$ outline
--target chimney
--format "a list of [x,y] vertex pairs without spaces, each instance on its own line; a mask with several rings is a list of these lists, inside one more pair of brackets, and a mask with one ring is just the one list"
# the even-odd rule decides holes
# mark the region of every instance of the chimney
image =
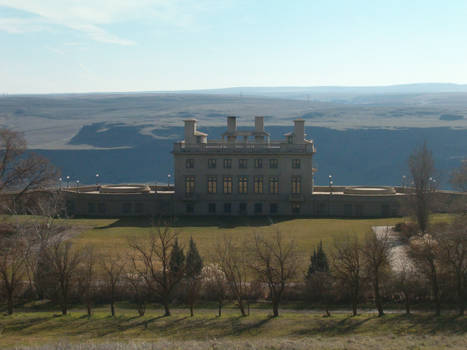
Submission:
[[297,119],[295,120],[294,121],[294,134],[295,138],[294,143],[297,144],[302,144],[306,143],[304,141],[305,137],[304,128],[305,120],[301,119]]
[[232,132],[232,133],[237,131],[237,117],[233,116],[228,116],[227,119],[227,132]]
[[195,133],[197,129],[197,120],[195,119],[187,119],[189,120],[184,120],[185,125],[184,128],[184,139],[186,144],[195,144],[196,140]]
[[258,132],[264,132],[264,117],[262,116],[256,116],[255,119],[255,131]]

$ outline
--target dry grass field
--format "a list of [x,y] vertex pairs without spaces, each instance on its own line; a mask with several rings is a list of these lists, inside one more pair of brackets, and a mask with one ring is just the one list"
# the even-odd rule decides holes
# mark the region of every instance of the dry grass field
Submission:
[[[372,226],[391,225],[406,219],[400,218],[362,219],[328,219],[306,218],[279,219],[274,222],[267,218],[199,217],[178,219],[174,229],[178,231],[181,243],[186,247],[191,236],[195,240],[202,256],[208,261],[211,257],[217,241],[221,240],[226,235],[232,237],[236,242],[248,241],[256,231],[266,235],[270,234],[279,229],[286,237],[294,240],[304,261],[303,269],[307,268],[309,256],[321,239],[325,249],[331,249],[334,240],[347,234],[354,234],[361,237],[370,230]],[[123,257],[128,250],[129,239],[143,239],[154,229],[147,218],[121,218],[119,219],[74,219],[66,220],[67,224],[79,228],[80,233],[72,239],[81,246],[91,245],[103,252],[120,253]],[[441,221],[450,219],[449,215],[435,215],[432,221]]]

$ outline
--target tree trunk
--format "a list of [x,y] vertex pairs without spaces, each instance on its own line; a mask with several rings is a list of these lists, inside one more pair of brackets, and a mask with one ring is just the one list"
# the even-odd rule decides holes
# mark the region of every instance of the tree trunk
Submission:
[[329,306],[326,302],[325,307],[325,309],[326,317],[330,317],[331,315],[329,311]]
[[352,314],[353,316],[357,316],[357,306],[358,302],[357,300],[358,296],[354,295],[352,297]]
[[222,313],[222,303],[223,302],[219,301],[218,306],[218,317],[221,317]]
[[163,300],[164,312],[164,316],[171,316],[171,314],[168,302],[165,300]]
[[238,305],[242,316],[246,316],[246,314],[244,304],[242,299],[239,299],[238,301]]
[[379,291],[379,283],[378,279],[375,279],[374,283],[374,287],[375,303],[378,313],[378,317],[380,317],[384,316],[384,312],[382,304],[381,297]]
[[9,293],[7,303],[7,311],[8,315],[12,315],[13,313],[14,302],[13,301],[13,297],[12,293]]
[[111,315],[113,317],[115,317],[115,309],[114,302],[112,299],[110,303]]
[[67,306],[66,302],[63,302],[61,306],[62,315],[67,315]]
[[408,315],[411,313],[410,310],[410,301],[408,293],[404,292],[405,302],[405,307],[407,316]]
[[145,312],[145,307],[144,303],[138,303],[138,312],[139,316],[144,316]]
[[436,272],[437,271],[433,270],[432,283],[433,294],[435,303],[435,314],[436,316],[440,316],[441,312],[440,297],[439,292],[439,288],[437,280]]
[[279,304],[278,300],[273,300],[272,304],[273,310],[273,315],[274,317],[278,317],[279,315]]
[[88,317],[89,319],[92,315],[91,303],[89,300],[87,303],[87,311]]
[[458,314],[461,316],[463,316],[465,311],[465,305],[463,288],[462,273],[463,272],[458,272],[457,275],[457,289],[458,309]]
[[194,308],[192,302],[190,305],[190,316],[193,317],[194,315]]

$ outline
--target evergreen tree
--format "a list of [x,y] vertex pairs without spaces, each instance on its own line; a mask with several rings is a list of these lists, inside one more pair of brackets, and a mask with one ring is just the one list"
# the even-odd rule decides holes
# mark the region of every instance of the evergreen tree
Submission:
[[187,278],[197,278],[201,274],[203,266],[203,262],[195,243],[191,236],[190,240],[189,247],[186,258],[186,269],[185,273]]
[[312,276],[314,273],[319,272],[329,272],[329,268],[328,261],[326,254],[323,249],[322,240],[318,245],[317,249],[314,249],[313,253],[310,260],[310,265],[308,269],[307,276],[308,277]]
[[190,310],[190,315],[193,316],[194,314],[194,306],[196,302],[199,298],[199,294],[201,287],[201,280],[200,278],[203,266],[202,260],[195,243],[191,237],[190,239],[189,248],[187,253],[186,262],[185,279],[186,289],[186,293],[185,297],[186,301],[189,306]]
[[178,243],[178,239],[176,239],[173,245],[170,256],[169,267],[170,274],[175,277],[179,276],[184,272],[185,266],[185,256],[183,250],[179,245]]

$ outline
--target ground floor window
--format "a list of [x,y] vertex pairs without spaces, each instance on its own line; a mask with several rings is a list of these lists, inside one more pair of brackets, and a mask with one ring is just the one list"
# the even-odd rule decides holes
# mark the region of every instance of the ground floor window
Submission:
[[292,203],[291,207],[293,215],[294,214],[299,214],[301,209],[301,204],[299,203]]
[[239,206],[239,212],[242,214],[246,214],[247,210],[247,203],[240,203]]
[[229,214],[231,213],[231,207],[232,207],[231,203],[224,203],[224,213]]
[[208,212],[211,213],[216,213],[216,203],[208,203]]
[[193,213],[194,211],[194,204],[192,203],[187,203],[185,209],[186,213],[189,214]]
[[136,202],[138,203],[135,203],[135,212],[138,213],[143,213],[144,209],[144,204],[140,202]]
[[263,207],[262,203],[255,203],[254,208],[254,210],[255,214],[259,214],[262,213],[262,209]]
[[271,203],[270,206],[270,213],[273,214],[277,214],[278,210],[278,204],[276,203]]
[[95,203],[91,202],[88,202],[88,213],[93,214],[91,213],[95,213]]
[[102,202],[98,203],[98,211],[101,215],[102,214],[106,213],[106,204],[105,202]]
[[132,209],[132,204],[130,202],[126,202],[122,204],[122,212],[126,214],[131,213]]
[[344,216],[350,217],[351,216],[352,216],[353,209],[352,204],[344,204]]

